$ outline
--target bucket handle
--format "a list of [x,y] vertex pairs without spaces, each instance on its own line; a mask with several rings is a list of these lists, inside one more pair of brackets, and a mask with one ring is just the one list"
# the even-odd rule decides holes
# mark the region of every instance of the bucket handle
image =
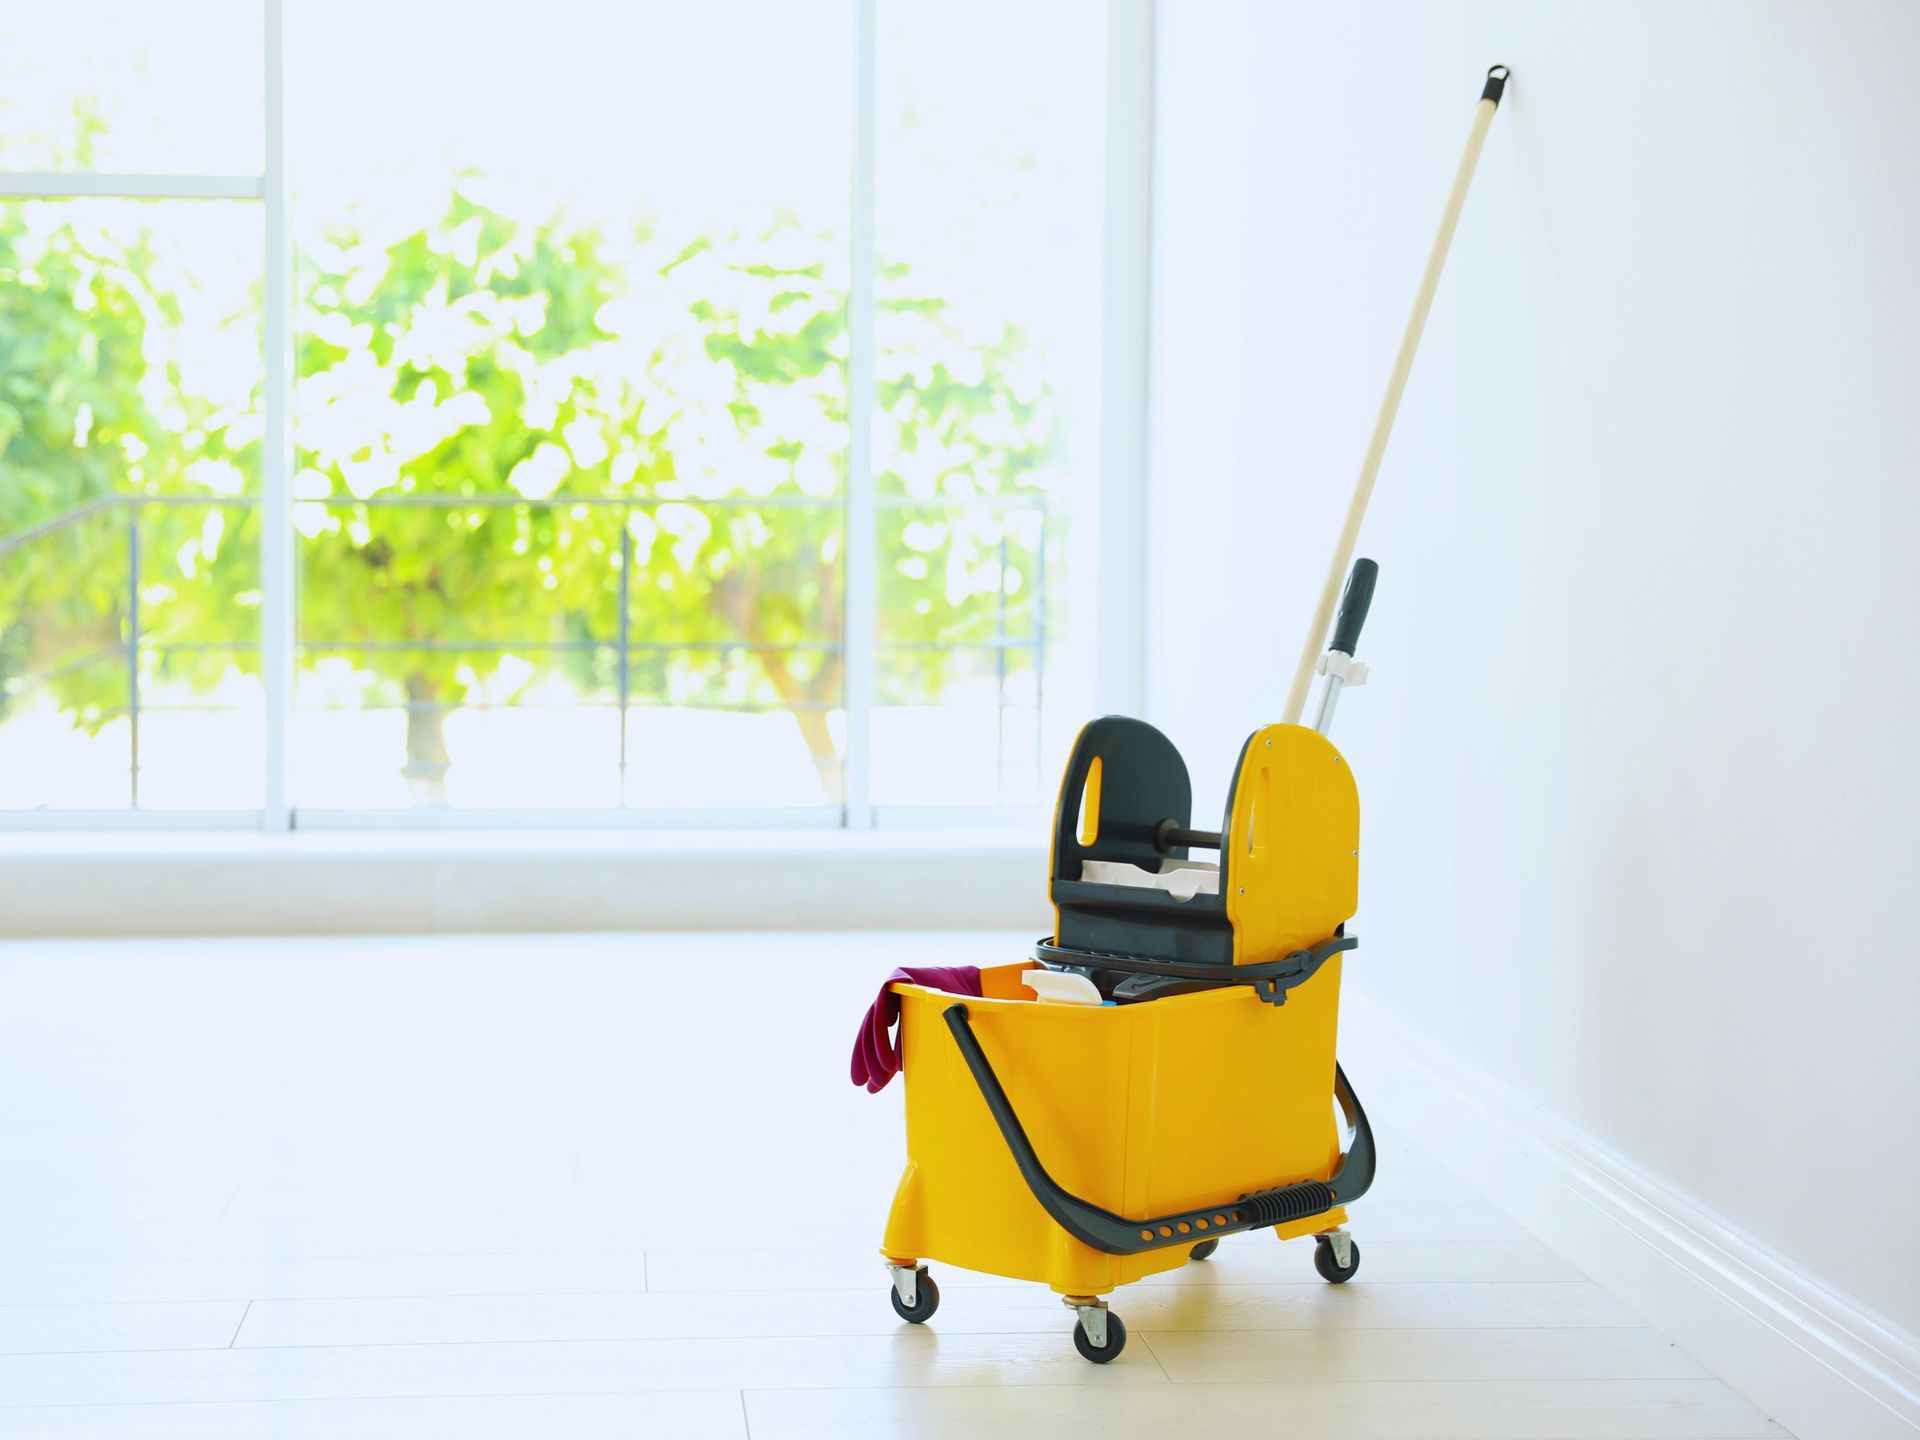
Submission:
[[1341,1068],[1336,1061],[1334,1091],[1352,1133],[1338,1164],[1328,1181],[1309,1180],[1244,1194],[1238,1200],[1133,1221],[1072,1195],[1047,1175],[970,1024],[966,1003],[955,1002],[942,1015],[1022,1175],[1039,1204],[1070,1236],[1105,1254],[1128,1255],[1197,1242],[1223,1234],[1303,1220],[1354,1201],[1370,1187],[1375,1173],[1375,1150],[1370,1124]]

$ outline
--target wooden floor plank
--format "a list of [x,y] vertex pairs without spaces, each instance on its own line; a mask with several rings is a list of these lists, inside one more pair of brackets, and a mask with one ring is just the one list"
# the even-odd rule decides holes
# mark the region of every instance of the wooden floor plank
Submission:
[[639,1252],[334,1256],[18,1263],[0,1265],[0,1295],[8,1303],[132,1303],[136,1302],[491,1294],[551,1294],[642,1291],[648,1287],[646,1255]]
[[[903,1332],[879,1275],[863,1289],[691,1292],[609,1295],[405,1297],[323,1300],[264,1300],[254,1302],[238,1344],[244,1347],[522,1342],[757,1335],[883,1335]],[[1282,1330],[1301,1329],[1510,1328],[1534,1323],[1520,1306],[1487,1285],[1328,1286],[1319,1280],[1293,1285],[1135,1288],[1117,1293],[1113,1304],[1134,1330]],[[930,1327],[942,1335],[1012,1333],[1069,1334],[1073,1319],[1052,1293],[1037,1286],[952,1288]]]
[[1608,1327],[1633,1327],[1644,1323],[1634,1312],[1591,1281],[1567,1283],[1502,1284],[1496,1287],[1502,1295],[1511,1300],[1539,1324],[1555,1327],[1603,1326]]
[[185,1404],[97,1405],[0,1411],[0,1436],[33,1437],[37,1440],[334,1440],[522,1440],[528,1437],[555,1437],[559,1440],[631,1440],[637,1436],[676,1440],[745,1440],[747,1433],[741,1396],[732,1390],[624,1395],[439,1397]]
[[753,1440],[975,1440],[1056,1440],[1063,1435],[1098,1435],[1104,1440],[1212,1440],[1225,1436],[1271,1436],[1294,1440],[1761,1440],[1783,1440],[1786,1434],[1716,1379],[1422,1383],[1390,1381],[1271,1383],[1100,1389],[1028,1387],[1017,1392],[987,1388],[912,1391],[879,1389],[747,1392],[746,1403]]
[[1068,1334],[954,1335],[909,1328],[904,1334],[872,1336],[583,1341],[565,1344],[464,1344],[0,1356],[0,1407],[171,1402],[231,1402],[399,1396],[581,1394],[682,1390],[740,1389],[751,1383],[783,1388],[872,1385],[918,1387],[950,1385],[1165,1385],[1166,1378],[1146,1345],[1136,1345],[1107,1367],[1092,1367],[1075,1353]]
[[1313,1380],[1358,1382],[1386,1378],[1401,1381],[1635,1379],[1705,1378],[1707,1371],[1654,1331],[1644,1329],[1335,1329],[1320,1328],[1282,1332],[1134,1332],[1152,1348],[1170,1379],[1181,1384]]
[[165,1302],[141,1304],[0,1304],[0,1354],[52,1353],[86,1351],[155,1350],[228,1347],[247,1308],[243,1300],[205,1302]]

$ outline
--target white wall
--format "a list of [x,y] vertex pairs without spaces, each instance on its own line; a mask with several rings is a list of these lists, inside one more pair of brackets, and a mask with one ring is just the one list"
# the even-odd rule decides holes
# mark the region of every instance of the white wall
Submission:
[[1157,113],[1149,695],[1209,797],[1220,796],[1240,737],[1275,714],[1487,64],[1513,68],[1361,541],[1383,574],[1364,649],[1376,680],[1344,701],[1336,734],[1355,762],[1365,806],[1362,949],[1347,973],[1374,1001],[1908,1328],[1920,1328],[1920,913],[1920,657],[1920,84],[1920,6],[1908,4],[1278,4],[1180,0],[1161,5]]

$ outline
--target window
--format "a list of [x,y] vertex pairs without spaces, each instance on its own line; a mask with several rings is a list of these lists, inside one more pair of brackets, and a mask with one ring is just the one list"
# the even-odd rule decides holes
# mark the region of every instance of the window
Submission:
[[1104,0],[1031,9],[996,0],[965,15],[885,0],[491,4],[445,13],[366,0],[297,7],[223,0],[186,28],[164,7],[85,3],[0,17],[0,817],[119,812],[282,826],[497,815],[853,824],[997,813],[1045,802],[1057,759],[1089,705],[1098,572],[1085,542],[1100,470],[1109,14]]
[[1070,644],[1066,542],[1073,512],[1088,509],[1100,378],[1101,269],[1086,260],[1101,253],[1106,53],[1104,0],[1060,0],[1047,6],[982,0],[959,27],[944,7],[884,7],[878,32],[876,370],[875,460],[879,550],[872,794],[877,805],[955,806],[981,796],[1016,805],[1051,793],[1074,728],[1087,717],[1087,695],[1073,696],[1062,656]]

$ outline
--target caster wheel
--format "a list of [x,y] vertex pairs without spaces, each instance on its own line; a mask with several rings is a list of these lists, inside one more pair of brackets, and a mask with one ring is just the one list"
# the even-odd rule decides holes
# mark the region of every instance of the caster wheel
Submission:
[[1218,1248],[1220,1242],[1218,1238],[1210,1238],[1193,1246],[1190,1252],[1190,1259],[1198,1261],[1210,1258]]
[[898,1290],[890,1286],[888,1293],[894,1309],[901,1318],[911,1324],[922,1324],[932,1317],[939,1305],[940,1294],[937,1286],[930,1275],[923,1272],[916,1279],[916,1302],[910,1307],[901,1300]]
[[1105,1364],[1117,1357],[1125,1347],[1127,1336],[1125,1326],[1117,1315],[1109,1313],[1106,1322],[1106,1345],[1096,1348],[1089,1339],[1082,1323],[1076,1320],[1073,1336],[1075,1347],[1084,1358],[1096,1364]]
[[1332,1244],[1323,1238],[1317,1238],[1315,1244],[1314,1265],[1321,1277],[1330,1284],[1341,1284],[1351,1279],[1357,1272],[1361,1258],[1360,1247],[1355,1243],[1349,1240],[1349,1263],[1343,1269],[1337,1262]]

